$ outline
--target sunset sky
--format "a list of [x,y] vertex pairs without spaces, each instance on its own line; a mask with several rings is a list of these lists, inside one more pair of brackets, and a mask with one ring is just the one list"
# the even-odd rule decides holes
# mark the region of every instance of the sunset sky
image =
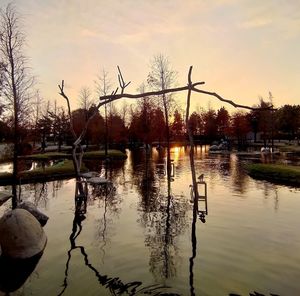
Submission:
[[[186,84],[188,67],[194,65],[193,81],[206,81],[203,89],[217,92],[224,97],[234,100],[238,103],[252,105],[258,103],[258,96],[266,98],[271,90],[276,107],[286,104],[300,104],[300,0],[180,0],[83,0],[15,0],[15,5],[22,17],[28,45],[26,52],[30,59],[30,64],[37,79],[41,95],[47,100],[57,100],[62,103],[59,97],[57,85],[63,78],[66,82],[66,91],[72,98],[71,105],[76,109],[78,93],[81,87],[88,86],[94,91],[96,76],[105,68],[110,74],[112,81],[116,82],[116,64],[121,67],[125,79],[133,81],[127,92],[135,93],[140,84],[146,80],[149,71],[151,58],[156,54],[161,53],[167,55],[173,68],[178,72],[178,85]],[[214,98],[195,94],[192,98],[194,106],[219,108],[223,105]],[[0,0],[1,6],[7,5],[8,1]],[[178,98],[184,101],[185,97],[182,93]]]

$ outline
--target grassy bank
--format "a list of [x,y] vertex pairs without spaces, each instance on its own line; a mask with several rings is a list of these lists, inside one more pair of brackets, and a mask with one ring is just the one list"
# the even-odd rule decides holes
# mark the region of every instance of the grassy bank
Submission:
[[[60,152],[45,152],[47,153],[35,154],[29,155],[21,157],[21,158],[25,159],[34,160],[45,160],[66,159],[70,159],[72,158],[72,154]],[[105,159],[105,151],[103,150],[97,151],[89,151],[84,153],[83,158],[86,159]],[[117,150],[112,149],[108,150],[108,157],[111,159],[126,159],[127,155],[124,153],[118,150]]]
[[275,183],[291,185],[295,186],[300,187],[300,167],[292,166],[288,165],[270,164],[248,164],[246,168],[250,176],[257,179],[261,179],[270,181]]
[[[28,171],[22,171],[19,173],[19,177],[22,184],[29,183],[40,182],[44,182],[54,180],[70,178],[75,176],[73,164],[72,160],[64,160],[50,167],[42,168],[38,168]],[[8,185],[12,184],[12,173],[0,173],[0,185]],[[87,168],[83,166],[80,171],[84,172],[87,171]]]

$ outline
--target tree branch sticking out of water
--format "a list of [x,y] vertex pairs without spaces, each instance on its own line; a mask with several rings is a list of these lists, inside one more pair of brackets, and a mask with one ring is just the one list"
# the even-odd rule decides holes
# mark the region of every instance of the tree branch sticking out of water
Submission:
[[193,87],[191,78],[192,72],[192,66],[190,66],[188,74],[188,84],[189,88],[187,96],[186,115],[186,125],[189,139],[190,147],[190,163],[192,175],[193,189],[193,198],[194,196],[193,205],[193,209],[192,232],[191,236],[192,246],[192,255],[190,258],[190,279],[189,277],[190,283],[190,290],[191,296],[195,296],[194,281],[194,276],[193,272],[194,260],[196,256],[196,248],[197,244],[196,233],[196,225],[198,206],[198,188],[197,184],[195,167],[194,162],[194,146],[193,135],[190,126],[189,118],[190,104],[191,95]]

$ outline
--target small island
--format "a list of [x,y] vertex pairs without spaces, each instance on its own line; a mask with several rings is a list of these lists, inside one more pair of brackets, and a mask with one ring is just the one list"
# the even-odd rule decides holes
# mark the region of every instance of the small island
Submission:
[[253,164],[247,164],[246,168],[250,176],[256,179],[261,179],[270,181],[270,182],[295,186],[300,186],[300,167],[291,165],[273,164],[268,164],[257,163]]

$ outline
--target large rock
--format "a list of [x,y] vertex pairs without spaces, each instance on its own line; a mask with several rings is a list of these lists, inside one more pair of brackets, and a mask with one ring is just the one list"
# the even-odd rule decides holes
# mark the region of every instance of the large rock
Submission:
[[6,213],[0,220],[0,243],[2,251],[2,256],[6,256],[12,258],[19,259],[23,259],[30,258],[41,253],[44,249],[46,245],[47,239],[42,227],[33,215],[26,210],[22,209],[15,209]]
[[36,207],[33,203],[28,201],[24,201],[18,205],[18,208],[24,209],[28,211],[38,220],[42,227],[43,226],[47,223],[47,222],[49,218],[44,214],[36,208]]

